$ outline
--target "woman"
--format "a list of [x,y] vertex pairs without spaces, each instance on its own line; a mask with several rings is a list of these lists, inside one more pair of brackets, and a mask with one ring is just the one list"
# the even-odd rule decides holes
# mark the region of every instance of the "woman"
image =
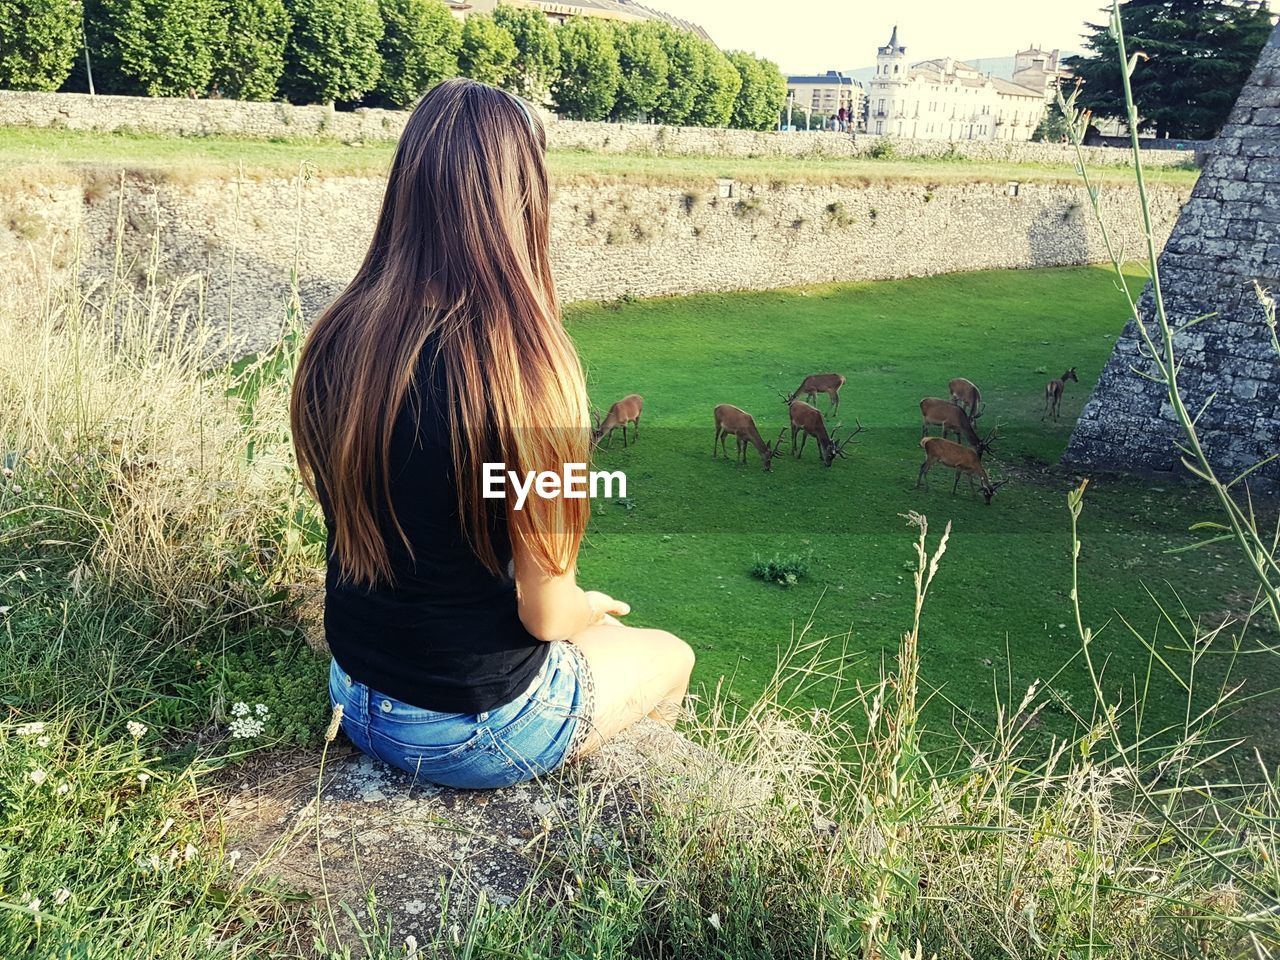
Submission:
[[589,460],[588,405],[580,362],[562,324],[549,264],[548,189],[543,125],[522,100],[486,85],[460,79],[439,84],[413,110],[397,148],[371,245],[355,278],[312,327],[299,361],[291,409],[295,449],[305,483],[321,504],[327,528],[326,633],[333,657],[329,689],[346,733],[361,750],[433,783],[466,788],[499,787],[536,776],[587,753],[646,714],[672,723],[687,689],[694,656],[685,642],[663,631],[623,627],[614,617],[629,613],[628,604],[577,586],[574,566],[590,512],[587,500],[529,497],[518,511],[509,500],[484,498],[483,463],[499,463],[521,475]]

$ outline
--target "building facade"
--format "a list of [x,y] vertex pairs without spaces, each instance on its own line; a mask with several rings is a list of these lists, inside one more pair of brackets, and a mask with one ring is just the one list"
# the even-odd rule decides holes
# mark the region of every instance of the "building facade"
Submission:
[[1050,69],[1049,57],[1039,50],[1027,50],[1021,76],[1035,86],[986,75],[967,63],[949,57],[908,64],[905,46],[900,42],[896,25],[888,43],[877,50],[876,70],[867,92],[866,133],[881,136],[952,140],[1029,140],[1044,115],[1052,82],[1041,79],[1041,74]]
[[788,96],[787,103],[794,110],[804,110],[827,117],[836,116],[842,107],[846,110],[846,115],[856,126],[863,114],[864,91],[860,83],[851,77],[836,71],[828,71],[824,74],[788,76],[787,81]]

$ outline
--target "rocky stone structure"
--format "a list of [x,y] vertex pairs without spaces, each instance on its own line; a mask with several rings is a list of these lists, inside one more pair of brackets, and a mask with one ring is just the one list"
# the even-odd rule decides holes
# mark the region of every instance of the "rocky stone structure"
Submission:
[[[1276,27],[1159,259],[1164,304],[1174,328],[1209,315],[1174,338],[1185,405],[1194,413],[1213,397],[1197,424],[1207,455],[1225,480],[1280,451],[1280,348],[1275,341],[1274,312],[1258,294],[1256,288],[1280,288],[1280,29]],[[1151,364],[1145,357],[1136,320],[1130,320],[1082,413],[1064,459],[1075,467],[1165,473],[1181,469],[1175,444],[1181,435],[1163,386],[1138,374]],[[1280,489],[1280,463],[1273,462],[1251,476],[1252,485]],[[1149,287],[1141,301],[1142,320],[1153,330],[1154,301]]]
[[[1078,182],[893,182],[812,184],[691,179],[686,184],[557,181],[552,206],[553,268],[563,301],[597,300],[779,287],[833,281],[885,279],[972,270],[1057,266],[1098,262],[1106,253]],[[129,174],[121,191],[119,172],[96,174],[65,170],[25,179],[0,196],[0,296],[14,286],[11,275],[66,261],[77,247],[85,277],[146,276],[157,234],[159,257],[155,274],[163,283],[195,275],[203,279],[205,316],[231,322],[243,352],[263,349],[278,336],[295,264],[304,312],[311,317],[352,277],[364,252],[385,184],[379,178],[319,177],[309,180],[208,178],[185,182]],[[1118,241],[1135,250],[1140,240],[1131,187],[1107,190],[1103,215]],[[1191,187],[1183,179],[1152,188],[1158,240],[1166,237]],[[124,264],[115,265],[117,231]]]
[[[261,138],[319,138],[351,143],[397,140],[408,115],[406,111],[371,109],[336,111],[327,107],[223,100],[172,99],[78,94],[0,91],[0,126],[23,126],[106,132],[138,132],[186,136],[222,135]],[[832,133],[780,132],[560,120],[548,123],[548,144],[553,149],[622,153],[731,157],[790,156],[853,157],[879,151],[880,138]],[[1069,145],[1046,143],[894,138],[894,157],[945,157],[987,161],[1075,164],[1075,152]],[[1127,166],[1130,158],[1125,150],[1102,147],[1086,149],[1088,164]],[[1194,151],[1165,150],[1149,152],[1148,165],[1183,166],[1195,163]]]
[[[349,922],[340,904],[358,908],[375,889],[382,920],[391,926],[397,944],[410,935],[426,945],[439,937],[445,897],[451,918],[466,919],[482,895],[490,904],[506,905],[531,886],[548,900],[574,896],[575,872],[583,857],[620,838],[639,834],[646,819],[661,809],[697,810],[710,824],[722,818],[755,818],[770,799],[769,783],[654,721],[641,721],[587,760],[535,781],[496,791],[461,791],[428,784],[361,755],[342,738],[333,743],[322,771],[320,755],[313,751],[265,754],[257,766],[240,767],[213,789],[212,798],[239,868],[254,876],[268,876],[314,898],[345,927]],[[815,832],[830,826],[815,819]]]

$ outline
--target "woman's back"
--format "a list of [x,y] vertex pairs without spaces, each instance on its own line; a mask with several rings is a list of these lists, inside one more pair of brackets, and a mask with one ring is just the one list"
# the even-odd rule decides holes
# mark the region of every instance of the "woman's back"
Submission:
[[[530,635],[519,619],[514,579],[489,572],[479,560],[461,529],[451,455],[447,389],[430,343],[417,364],[415,380],[397,416],[391,438],[389,479],[392,507],[410,546],[406,548],[385,510],[378,511],[379,528],[387,545],[394,581],[365,588],[343,577],[332,549],[333,521],[322,497],[329,534],[325,618],[326,637],[333,654],[345,668],[379,691],[428,709],[476,713],[504,703],[526,686],[546,658],[547,646]],[[510,542],[498,513],[490,532],[504,570],[511,559]]]

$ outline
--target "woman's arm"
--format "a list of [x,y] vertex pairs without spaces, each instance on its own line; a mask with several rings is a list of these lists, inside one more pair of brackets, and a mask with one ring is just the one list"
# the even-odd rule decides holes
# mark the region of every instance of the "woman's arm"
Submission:
[[576,585],[576,573],[572,569],[562,575],[548,575],[523,544],[517,541],[513,546],[513,553],[520,619],[526,630],[541,641],[567,640],[591,625],[602,622],[608,615],[625,616],[629,611],[629,605],[596,591],[584,591]]

